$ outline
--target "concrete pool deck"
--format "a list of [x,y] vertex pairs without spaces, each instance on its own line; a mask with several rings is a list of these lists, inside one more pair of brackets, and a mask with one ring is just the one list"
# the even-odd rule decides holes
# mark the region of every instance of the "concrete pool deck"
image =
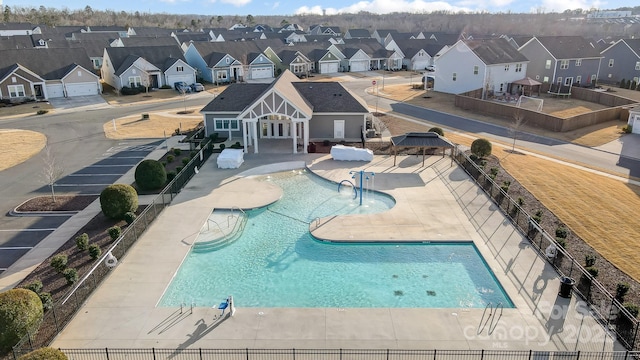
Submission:
[[[555,272],[511,225],[484,194],[449,158],[431,155],[423,168],[421,159],[414,156],[399,157],[398,166],[393,166],[393,157],[377,155],[371,163],[334,161],[322,154],[245,154],[245,162],[240,169],[218,170],[214,155],[148,229],[51,345],[57,348],[376,348],[411,349],[576,350],[589,351],[622,350],[575,298],[565,299],[557,296],[559,281]],[[305,164],[317,174],[335,181],[348,179],[350,170],[363,170],[376,172],[375,189],[391,194],[397,202],[393,210],[380,214],[338,217],[323,221],[316,229],[311,225],[315,236],[335,240],[473,240],[516,307],[493,312],[490,317],[485,309],[327,308],[242,308],[242,299],[236,299],[236,316],[219,318],[220,310],[207,307],[190,308],[187,293],[183,312],[178,308],[158,307],[157,303],[179,267],[213,208],[254,208],[278,201],[282,191],[268,182],[253,180],[252,175],[303,168]],[[211,299],[211,306],[217,306],[221,299]]]

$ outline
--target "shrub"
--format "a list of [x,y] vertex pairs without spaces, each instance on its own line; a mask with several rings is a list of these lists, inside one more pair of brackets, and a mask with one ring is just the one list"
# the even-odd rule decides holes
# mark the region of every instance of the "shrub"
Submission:
[[520,197],[517,198],[517,203],[520,207],[524,206],[525,202],[524,198]]
[[75,242],[78,250],[83,251],[87,250],[89,241],[89,237],[87,233],[83,233],[75,238]]
[[135,170],[135,175],[134,175],[136,184],[143,190],[154,190],[162,188],[166,182],[166,171],[163,165],[158,160],[147,159],[138,164]]
[[134,212],[128,212],[124,214],[123,218],[127,224],[130,224],[134,222],[137,216],[136,215]]
[[179,173],[181,172],[183,168],[182,166],[178,166],[177,168],[176,166],[176,172]]
[[49,310],[53,307],[53,303],[52,296],[49,292],[42,292],[38,294],[38,296],[42,302],[43,310]]
[[39,294],[41,291],[43,287],[43,285],[41,281],[40,280],[36,280],[24,286],[24,288],[32,291],[37,294]]
[[494,176],[494,177],[498,175],[499,169],[497,167],[494,167],[490,168],[490,174]]
[[130,212],[134,212],[138,207],[138,197],[134,188],[126,184],[114,184],[106,187],[100,194],[100,202],[102,211],[106,217],[113,219],[122,219],[125,213]]
[[63,272],[66,268],[68,261],[68,259],[66,255],[62,254],[57,254],[59,255],[56,255],[52,258],[50,263],[53,268],[59,273]]
[[159,88],[162,89],[172,89],[172,87],[170,85],[166,84],[163,85]]
[[94,260],[100,257],[101,253],[102,253],[100,248],[98,244],[93,244],[89,246],[89,253],[90,257]]
[[440,136],[444,136],[444,133],[442,128],[438,127],[433,127],[429,129],[428,132],[434,132],[440,135]]
[[634,318],[637,318],[640,313],[640,309],[637,305],[630,303],[624,303],[623,306]]
[[107,231],[109,235],[112,240],[115,240],[119,238],[121,234],[121,229],[119,226],[115,225],[107,229]]
[[170,163],[174,161],[175,157],[172,155],[168,155],[166,159],[168,163]]
[[218,135],[219,137],[218,133],[213,133],[209,135],[209,139],[213,142],[216,142],[218,139]]
[[68,357],[60,350],[54,348],[48,347],[44,347],[46,348],[41,348],[28,353],[18,358],[18,360],[68,360]]
[[221,143],[219,147],[221,151],[225,149],[225,147],[226,147],[224,143]]
[[618,283],[616,287],[616,292],[615,296],[616,300],[617,300],[622,303],[624,302],[624,298],[628,292],[631,286],[627,283]]
[[568,230],[564,227],[562,226],[558,226],[555,231],[555,236],[558,237],[563,238],[567,238],[568,234]]
[[584,269],[589,273],[589,274],[595,278],[597,277],[599,272],[598,268],[594,267],[595,266],[591,266]]
[[167,173],[167,181],[171,181],[175,178],[176,174],[176,172],[175,171],[171,171]]
[[63,271],[63,275],[67,281],[68,286],[69,285],[74,284],[78,279],[78,274],[76,269],[72,268],[68,268]]
[[41,110],[38,110],[36,114],[38,115],[42,115],[48,113],[48,110],[43,109],[39,109]]
[[627,134],[628,134],[632,132],[632,125],[628,124],[622,127],[622,131]]
[[562,249],[566,248],[566,240],[561,238],[557,238],[556,241],[560,247],[564,248]]
[[621,88],[625,88],[626,83],[626,79],[622,78],[619,84],[620,89]]
[[505,193],[508,192],[511,182],[509,181],[503,181],[503,185],[502,183],[501,188]]
[[191,151],[190,154],[190,158],[194,158],[197,154],[197,151]]
[[16,288],[0,293],[0,354],[7,354],[16,343],[29,332],[33,332],[37,327],[43,316],[43,308],[42,303],[37,294],[32,291],[26,289]]
[[181,154],[181,149],[177,148],[172,148],[171,150],[175,156],[180,156]]
[[532,218],[536,223],[540,224],[542,219],[543,213],[543,211],[542,210],[538,210],[532,217]]
[[182,164],[185,165],[187,165],[189,163],[190,159],[191,158],[183,158],[182,160]]
[[588,254],[586,255],[585,256],[585,263],[586,267],[591,267],[595,265],[596,260],[596,256],[593,254]]
[[164,161],[160,163],[164,166],[163,167],[167,168],[166,167],[167,163],[168,162]]
[[492,146],[490,141],[489,140],[481,138],[482,139],[477,139],[472,142],[471,149],[471,153],[474,154],[480,158],[483,158],[487,156],[491,155],[492,150]]
[[330,145],[330,141],[326,139],[324,140],[323,141],[323,146],[328,146]]

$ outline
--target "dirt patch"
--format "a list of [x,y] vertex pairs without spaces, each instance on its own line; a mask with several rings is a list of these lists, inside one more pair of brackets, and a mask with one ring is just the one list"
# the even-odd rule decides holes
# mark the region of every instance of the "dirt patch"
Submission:
[[16,208],[17,211],[24,212],[59,211],[81,211],[99,197],[96,195],[89,195],[85,196],[75,195],[55,195],[55,202],[52,196],[42,196],[31,198]]
[[27,160],[39,153],[45,147],[47,139],[44,134],[28,130],[8,129],[0,129],[0,171],[10,168]]
[[2,106],[5,104],[0,104],[0,117],[13,116],[26,115],[24,116],[37,115],[37,111],[44,110],[51,112],[55,108],[48,102],[28,102],[23,104],[16,104],[9,106]]
[[568,118],[593,111],[592,109],[582,106],[577,106],[577,107],[556,111],[549,113],[551,115],[561,118]]
[[144,118],[142,114],[133,116],[126,117],[107,122],[102,126],[107,138],[114,139],[151,138],[161,138],[168,137],[175,133],[177,128],[183,131],[197,127],[202,121],[202,115],[180,115],[176,112],[172,113],[148,113],[149,118]]

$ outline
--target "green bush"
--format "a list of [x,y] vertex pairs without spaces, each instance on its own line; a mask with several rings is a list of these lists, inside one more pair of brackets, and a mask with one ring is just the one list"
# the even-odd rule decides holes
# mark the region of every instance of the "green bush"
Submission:
[[123,218],[127,224],[130,224],[134,222],[137,216],[136,215],[134,212],[128,212],[124,214]]
[[164,161],[160,163],[164,166],[162,167],[165,167],[166,169],[167,162]]
[[32,291],[37,294],[38,294],[42,291],[43,285],[41,281],[40,280],[36,280],[24,286],[24,288]]
[[167,173],[167,181],[171,181],[176,177],[176,173],[175,171],[171,171]]
[[620,89],[621,88],[625,88],[626,84],[626,79],[622,78],[619,84]]
[[68,268],[63,271],[63,275],[67,281],[68,286],[69,285],[74,284],[78,279],[78,274],[76,269],[72,268]]
[[162,89],[172,89],[172,87],[170,85],[166,84],[163,85],[159,88]]
[[616,300],[617,300],[622,303],[624,302],[624,298],[628,292],[631,286],[627,283],[618,283],[616,287],[616,292],[615,296]]
[[593,254],[588,254],[586,255],[585,256],[585,266],[587,267],[591,267],[595,265],[596,260],[596,256]]
[[168,155],[166,159],[168,163],[170,163],[174,161],[175,159],[176,158],[172,155]]
[[101,254],[101,250],[98,244],[93,244],[89,246],[89,253],[90,257],[94,260],[100,257]]
[[176,167],[176,172],[179,173],[183,170],[183,166],[180,166]]
[[38,295],[31,290],[16,288],[0,293],[0,355],[7,354],[18,341],[29,332],[34,332],[42,319],[43,315],[43,308],[42,303]]
[[166,172],[164,167],[158,160],[147,159],[138,164],[135,170],[135,181],[138,187],[143,190],[154,190],[162,188],[166,183]]
[[532,218],[536,223],[540,224],[542,219],[543,213],[543,211],[542,210],[538,210],[532,217]]
[[489,140],[481,138],[482,139],[477,139],[472,142],[471,149],[471,153],[474,154],[480,158],[483,158],[487,156],[491,155],[492,149],[492,145],[490,141],[489,143]]
[[54,348],[48,347],[44,347],[46,348],[41,348],[33,351],[22,356],[17,359],[19,360],[68,360],[68,357],[60,350]]
[[563,238],[567,238],[568,234],[568,229],[562,226],[558,226],[555,231],[555,236],[558,237]]
[[89,237],[87,233],[83,233],[75,238],[76,245],[78,250],[83,251],[84,251],[88,248],[89,238]]
[[517,203],[520,207],[524,206],[525,202],[524,198],[520,197],[517,198]]
[[182,164],[185,165],[187,165],[189,163],[190,159],[191,158],[183,158],[182,160]]
[[62,254],[58,254],[53,257],[50,262],[51,266],[59,273],[63,272],[66,268],[68,262],[68,258],[66,255]]
[[122,219],[127,212],[135,212],[138,207],[138,196],[134,188],[126,184],[114,184],[106,187],[100,194],[100,202],[102,211],[106,217],[113,219]]
[[195,157],[196,156],[198,152],[196,151],[191,151],[190,153],[190,157],[191,159]]
[[589,274],[595,278],[598,276],[599,272],[598,268],[595,267],[595,266],[591,266],[584,269],[589,273]]
[[438,127],[433,127],[429,129],[428,132],[434,132],[440,135],[440,136],[444,136],[444,133],[442,128]]
[[497,167],[494,167],[490,168],[490,174],[494,176],[494,177],[498,175],[499,169]]
[[221,151],[225,149],[225,147],[226,147],[224,143],[221,143],[219,147]]
[[38,294],[38,296],[42,302],[43,310],[49,310],[53,307],[53,303],[52,296],[49,292],[42,292]]
[[566,248],[566,239],[561,238],[557,238],[556,241],[560,247],[564,248],[562,249]]
[[509,181],[503,181],[503,185],[502,183],[501,188],[505,193],[508,192],[511,182]]
[[175,156],[180,156],[181,154],[181,149],[177,148],[174,148],[171,150]]
[[216,142],[218,139],[219,134],[217,133],[213,133],[209,135],[209,138],[212,142]]
[[121,233],[122,232],[120,227],[116,225],[107,229],[107,231],[111,239],[114,240],[118,239],[120,237]]
[[49,113],[48,112],[48,110],[42,109],[41,109],[37,111],[37,115],[41,115]]
[[637,318],[640,313],[640,309],[637,305],[630,303],[624,303],[623,305],[626,310],[635,318]]
[[626,134],[628,134],[632,132],[632,125],[628,124],[622,127],[622,131]]

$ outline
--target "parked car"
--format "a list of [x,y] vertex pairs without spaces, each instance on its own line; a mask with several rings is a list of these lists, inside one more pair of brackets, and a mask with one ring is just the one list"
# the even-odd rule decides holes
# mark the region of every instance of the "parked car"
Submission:
[[177,91],[181,93],[185,92],[186,93],[190,93],[191,91],[191,87],[185,82],[182,81],[174,83],[174,87]]
[[191,85],[191,90],[194,92],[200,92],[205,90],[204,86],[200,83],[195,83]]
[[436,70],[435,65],[427,65],[425,69],[426,69],[426,71],[430,72],[434,72]]

